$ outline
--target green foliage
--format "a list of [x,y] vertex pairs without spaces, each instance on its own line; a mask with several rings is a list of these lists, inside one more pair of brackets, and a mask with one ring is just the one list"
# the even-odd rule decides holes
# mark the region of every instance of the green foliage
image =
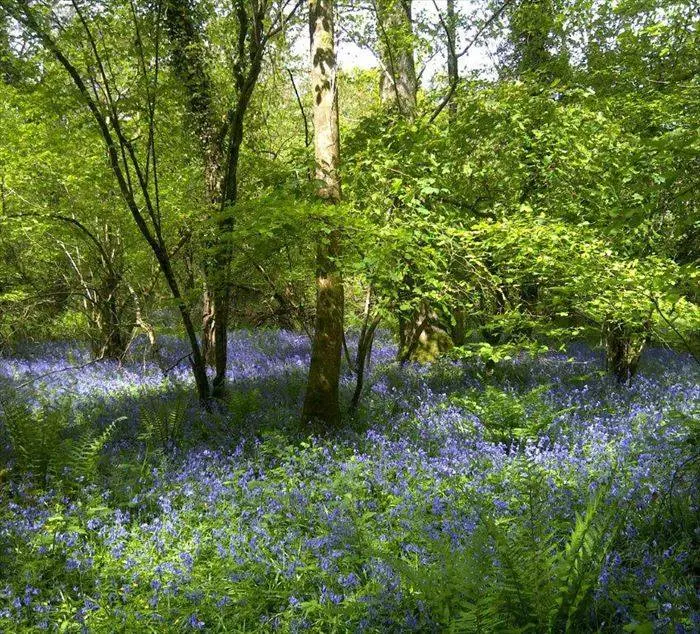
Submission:
[[[558,86],[534,94],[526,84],[504,82],[498,85],[472,84],[459,102],[461,116],[448,129],[369,118],[348,142],[351,163],[346,191],[369,221],[357,236],[364,259],[355,269],[379,295],[379,311],[411,321],[427,304],[440,325],[466,342],[465,352],[483,354],[489,344],[495,357],[547,341],[600,334],[607,322],[618,321],[631,333],[685,347],[699,330],[698,311],[694,296],[694,273],[678,250],[687,241],[688,217],[684,202],[668,201],[668,180],[657,173],[669,170],[678,150],[666,145],[649,147],[637,128],[619,123],[619,103],[602,100],[591,90]],[[682,121],[683,131],[690,124],[669,101],[667,117]],[[675,164],[678,192],[688,185],[681,164]],[[496,346],[511,345],[507,352],[496,352]],[[678,243],[666,238],[676,234]]]
[[[545,352],[549,349],[543,344],[524,337],[500,344],[494,344],[484,341],[464,344],[450,351],[450,357],[469,361],[474,360],[482,361],[489,367],[493,368],[495,364],[512,360],[521,354],[528,354],[534,356]],[[516,328],[524,322],[522,316],[517,317],[510,315],[510,319],[516,318],[519,325],[513,326]],[[502,332],[505,319],[498,320],[498,330]]]
[[165,400],[155,397],[141,409],[141,430],[138,439],[146,445],[146,458],[150,454],[155,454],[161,457],[172,453],[181,446],[184,434],[184,426],[190,404],[188,395],[179,391],[174,399]]
[[259,388],[248,390],[236,390],[231,393],[226,400],[226,415],[234,426],[245,421],[252,414],[259,411],[262,408],[263,404]]
[[77,439],[69,441],[64,447],[65,453],[64,471],[80,478],[88,479],[95,475],[98,465],[99,455],[114,434],[117,423],[126,419],[122,417],[114,420],[101,432],[97,434],[89,429],[82,432]]
[[95,431],[88,421],[72,415],[70,401],[65,401],[53,406],[44,404],[36,410],[16,399],[3,399],[4,425],[10,442],[14,464],[17,474],[29,473],[45,485],[54,477],[67,487],[76,486],[96,475],[100,453],[112,437],[118,422],[125,418],[117,418],[101,431]]
[[521,443],[541,437],[556,417],[566,410],[555,410],[541,397],[548,391],[549,386],[543,385],[523,394],[508,392],[488,384],[484,391],[475,391],[463,396],[458,394],[450,397],[450,402],[476,415],[484,426],[484,438],[491,442],[503,443],[509,446],[513,443]]
[[[613,539],[620,519],[619,510],[605,504],[603,493],[591,498],[583,512],[571,522],[557,527],[545,516],[536,514],[543,501],[531,499],[521,521],[483,512],[466,548],[456,551],[447,541],[429,544],[430,564],[417,566],[404,560],[390,559],[390,563],[402,574],[408,590],[417,593],[440,617],[443,631],[466,633],[491,632],[590,632],[587,615],[605,556]],[[533,496],[541,495],[543,491],[529,491]]]
[[[309,330],[313,323],[314,240],[330,226],[342,228],[348,322],[359,321],[367,286],[373,289],[373,311],[389,327],[427,312],[437,333],[447,333],[462,353],[497,360],[523,349],[579,337],[598,338],[609,323],[620,323],[630,339],[649,339],[676,347],[693,346],[700,324],[697,302],[698,217],[696,19],[689,3],[626,2],[619,6],[534,0],[512,4],[481,36],[507,44],[498,79],[464,76],[443,114],[429,124],[435,103],[445,95],[439,72],[434,79],[439,92],[421,95],[415,119],[392,116],[380,108],[377,70],[340,72],[344,204],[333,209],[312,203],[310,113],[313,95],[300,79],[305,70],[282,37],[270,48],[246,118],[237,205],[225,212],[235,221],[233,231],[217,235],[221,216],[209,209],[200,142],[188,131],[186,98],[170,63],[159,65],[157,146],[161,224],[182,291],[197,321],[206,265],[219,247],[232,248],[231,270],[219,273],[235,287],[234,324]],[[62,69],[41,48],[12,46],[13,28],[3,49],[12,74],[0,97],[0,176],[3,192],[0,244],[0,337],[7,341],[38,336],[90,335],[96,352],[126,346],[136,321],[157,321],[157,309],[168,306],[150,254],[123,209],[100,140]],[[140,157],[149,136],[141,77],[153,69],[138,67],[132,7],[118,0],[99,11],[86,7],[86,19],[104,34],[99,44],[119,98],[124,128]],[[226,10],[212,13],[196,2],[192,8],[201,23],[215,119],[222,120],[238,88],[230,81],[238,18]],[[395,32],[398,50],[413,44],[418,58],[438,52],[444,25],[415,14],[412,36]],[[374,21],[340,11],[343,28],[366,46],[385,48]],[[135,5],[148,67],[155,57],[154,14]],[[67,18],[58,42],[79,61],[84,43],[79,25]],[[456,31],[474,21],[457,8]],[[59,216],[81,222],[94,240]],[[430,345],[428,358],[451,347]],[[163,60],[172,51],[163,39]]]

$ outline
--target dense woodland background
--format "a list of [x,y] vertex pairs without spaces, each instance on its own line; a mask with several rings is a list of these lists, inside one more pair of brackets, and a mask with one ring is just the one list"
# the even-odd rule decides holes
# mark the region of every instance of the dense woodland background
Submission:
[[[336,7],[339,34],[377,53],[379,70],[336,72],[334,53],[314,63],[338,91],[342,147],[337,167],[343,187],[329,197],[313,169],[314,91],[300,47],[307,35],[304,3],[164,4],[2,2],[2,208],[0,324],[3,346],[25,338],[89,337],[96,357],[121,358],[138,335],[188,330],[201,398],[207,400],[210,390],[202,376],[204,359],[215,365],[214,396],[224,389],[225,347],[214,344],[228,328],[265,326],[314,331],[315,273],[331,270],[345,288],[344,310],[338,299],[330,321],[364,331],[368,349],[377,324],[397,332],[400,358],[434,358],[439,353],[497,359],[517,350],[581,339],[605,341],[610,369],[623,381],[633,374],[641,348],[651,341],[678,348],[697,348],[698,164],[697,6],[690,2],[559,2],[535,0],[502,4],[380,2]],[[475,45],[495,52],[488,72],[460,72],[460,63]],[[324,353],[336,367],[341,354],[336,324],[333,344]],[[329,402],[313,415],[337,420],[337,403]]]
[[[700,4],[694,0],[56,0],[0,0],[0,438],[7,465],[0,475],[7,515],[0,514],[1,627],[99,631],[259,630],[376,631],[692,631],[698,625],[697,586],[697,371],[700,355]],[[373,68],[338,63],[338,48],[377,60]],[[169,525],[178,528],[146,553],[148,538]],[[230,548],[235,574],[211,554]],[[292,519],[299,508],[324,521]],[[200,546],[200,534],[216,536],[216,545]],[[176,498],[180,481],[194,497]],[[119,583],[141,588],[129,598]],[[303,563],[287,568],[293,549]],[[74,482],[98,482],[75,493]],[[48,551],[57,569],[42,564]]]

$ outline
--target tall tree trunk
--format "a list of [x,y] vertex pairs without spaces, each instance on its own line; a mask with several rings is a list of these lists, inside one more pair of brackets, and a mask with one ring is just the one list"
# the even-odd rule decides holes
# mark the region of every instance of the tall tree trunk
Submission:
[[[380,40],[380,56],[384,70],[380,80],[380,88],[382,101],[387,110],[396,110],[408,121],[413,120],[416,112],[418,84],[415,70],[414,51],[414,40],[412,14],[412,0],[376,0],[377,23]],[[411,317],[399,316],[399,334],[400,344],[397,360],[404,362],[410,358],[420,346],[438,351],[439,345],[433,345],[433,335],[438,331],[433,325],[434,312],[424,303]],[[404,282],[409,288],[414,284],[407,278]]]
[[199,25],[195,21],[190,0],[168,0],[168,28],[174,48],[174,67],[188,94],[188,109],[193,128],[200,141],[208,194],[212,209],[217,209],[216,234],[209,244],[210,251],[204,267],[206,285],[203,303],[203,348],[208,361],[216,370],[213,386],[213,396],[219,398],[224,395],[227,363],[227,335],[231,296],[230,268],[232,257],[231,232],[234,224],[232,210],[238,199],[238,167],[244,134],[244,121],[261,69],[264,50],[271,37],[281,31],[286,20],[291,18],[294,10],[287,16],[276,16],[268,26],[271,9],[268,4],[255,2],[249,4],[241,0],[234,4],[237,23],[236,61],[233,72],[236,93],[235,102],[229,110],[225,122],[217,123],[213,105],[213,89],[207,71],[204,47]]
[[551,58],[547,46],[550,35],[550,26],[552,15],[552,8],[549,0],[524,0],[515,6],[511,14],[511,29],[510,38],[513,45],[517,75],[521,75],[528,72],[538,72],[542,71]]
[[[513,47],[512,72],[519,78],[530,78],[530,94],[534,96],[540,93],[543,87],[549,84],[558,73],[556,59],[550,51],[553,40],[553,35],[555,11],[551,0],[524,0],[513,5],[509,19],[510,27],[509,38]],[[551,99],[547,105],[538,111],[528,124],[527,134],[522,147],[523,157],[521,161],[526,168],[519,199],[521,205],[529,204],[533,209],[538,207],[547,190],[548,170],[543,167],[547,164],[545,158],[549,151],[547,146],[533,133],[545,124],[554,106]],[[536,274],[530,278],[526,277],[510,292],[515,296],[523,312],[534,313],[538,310],[539,284]],[[529,336],[531,332],[526,328],[517,333]]]
[[[455,9],[455,0],[447,0],[446,15],[447,72],[449,88],[453,94],[448,104],[448,121],[451,128],[453,128],[457,120],[458,109],[457,102],[454,98],[454,92],[459,82],[459,75],[457,47],[457,15]],[[449,334],[455,346],[461,346],[465,344],[466,326],[466,312],[461,306],[452,309],[453,324],[449,325]]]
[[213,259],[217,271],[213,282],[214,336],[215,376],[213,382],[213,396],[220,399],[225,393],[225,375],[227,367],[227,335],[231,294],[230,268],[232,256],[232,246],[230,235],[233,228],[233,220],[232,207],[236,204],[238,197],[238,166],[243,139],[245,114],[260,70],[260,57],[251,71],[253,79],[251,83],[238,84],[239,92],[236,106],[231,119],[224,176],[222,186],[220,217],[218,224],[219,239]]
[[412,0],[377,0],[376,7],[378,30],[380,45],[380,58],[382,62],[383,70],[380,80],[380,89],[382,102],[391,108],[395,108],[405,117],[411,117],[415,114],[417,95],[417,80],[414,57],[414,41],[412,15]]
[[[332,227],[327,236],[320,236],[317,248],[317,292],[315,329],[312,345],[311,360],[302,416],[304,422],[320,423],[328,427],[340,424],[340,413],[338,387],[339,381],[343,334],[344,293],[342,279],[336,261],[341,251],[340,232]],[[314,111],[316,179],[319,183],[318,196],[329,204],[339,203],[341,196],[341,187],[338,169],[340,154],[338,107],[337,73],[334,36],[333,0],[309,0],[311,79],[314,97]]]
[[11,85],[17,82],[19,77],[15,63],[15,58],[10,43],[9,30],[7,16],[0,10],[0,83]]
[[[455,0],[447,0],[446,22],[447,54],[447,65],[448,81],[451,88],[457,85],[459,81],[458,61],[456,47],[456,23]],[[448,115],[450,124],[453,125],[456,119],[457,113],[457,104],[453,97],[448,104]]]
[[[223,153],[223,125],[217,125],[213,104],[213,90],[206,63],[204,46],[201,34],[201,28],[194,18],[190,0],[168,0],[166,4],[166,23],[172,47],[172,65],[176,75],[185,90],[187,101],[187,116],[189,126],[199,142],[199,149],[203,164],[207,196],[212,216],[221,203],[221,196]],[[202,353],[208,365],[216,366],[216,304],[214,293],[217,270],[212,257],[207,257],[203,267],[205,285],[202,301]]]

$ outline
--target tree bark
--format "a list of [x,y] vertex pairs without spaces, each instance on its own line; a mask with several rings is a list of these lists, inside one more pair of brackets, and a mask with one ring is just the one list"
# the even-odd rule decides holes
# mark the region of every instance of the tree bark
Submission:
[[[166,22],[168,34],[172,47],[172,67],[186,94],[186,110],[188,125],[197,139],[203,166],[207,196],[212,216],[221,203],[223,148],[223,123],[217,124],[213,103],[213,90],[207,67],[200,26],[195,20],[191,3],[187,0],[168,0],[166,7]],[[205,282],[202,301],[202,353],[208,365],[216,366],[216,303],[214,294],[216,267],[208,256],[203,267]]]
[[[384,70],[380,80],[381,101],[387,110],[397,110],[405,120],[411,121],[415,118],[418,86],[415,68],[414,53],[414,40],[412,14],[412,0],[377,0],[376,8],[380,41],[380,56]],[[403,363],[413,356],[420,345],[437,350],[440,346],[432,341],[438,329],[433,325],[434,312],[424,304],[409,318],[399,315],[399,334],[400,344],[397,359]],[[403,282],[408,288],[414,284],[407,278]],[[448,48],[454,49],[454,41]],[[455,55],[455,69],[457,59]]]
[[372,346],[377,328],[382,318],[378,315],[369,323],[370,311],[370,306],[368,301],[362,328],[358,341],[358,346],[355,363],[356,384],[351,403],[350,409],[355,410],[359,403],[362,393],[364,382],[364,376],[365,370],[369,363],[371,356]]
[[[459,83],[459,76],[456,39],[456,21],[455,4],[454,0],[447,0],[446,23],[447,55],[447,64],[448,82],[451,89]],[[456,120],[457,112],[457,102],[452,98],[448,104],[448,114],[450,125],[453,125]]]
[[415,113],[417,101],[417,80],[414,57],[414,42],[412,12],[412,0],[377,0],[376,7],[378,30],[380,45],[380,58],[382,62],[383,70],[380,80],[381,101],[388,107],[397,109],[401,115],[412,118]]
[[232,210],[238,200],[238,166],[244,135],[244,119],[261,70],[264,50],[271,37],[282,29],[285,20],[279,15],[266,30],[265,25],[270,9],[267,3],[250,2],[250,13],[246,3],[241,0],[234,5],[237,23],[236,61],[233,72],[236,91],[235,101],[224,120],[218,123],[213,104],[213,89],[208,73],[200,26],[196,22],[190,0],[168,0],[167,15],[169,35],[173,45],[173,66],[188,95],[188,114],[194,131],[199,140],[210,207],[218,211],[216,234],[208,245],[210,252],[204,265],[205,285],[203,304],[203,351],[208,363],[214,366],[213,396],[219,398],[225,395],[225,375],[227,367],[227,336],[231,297],[231,283],[229,270],[232,258],[232,245],[229,237],[234,225]]
[[166,22],[168,33],[172,46],[172,65],[176,75],[185,90],[187,98],[187,115],[190,127],[197,137],[203,158],[207,194],[212,204],[219,204],[221,199],[222,140],[213,105],[213,90],[206,63],[205,50],[200,31],[200,26],[196,23],[189,0],[168,0],[166,4]]
[[[302,415],[302,422],[322,425],[326,428],[338,425],[340,421],[339,386],[343,331],[344,293],[342,278],[337,265],[341,250],[340,232],[334,227],[330,227],[326,235],[321,234],[317,246],[317,289],[315,331],[312,343],[311,360]],[[319,198],[329,204],[337,204],[341,198],[341,184],[338,170],[340,153],[338,110],[337,71],[334,36],[333,0],[309,0],[311,79],[314,98],[315,156]]]
[[605,362],[607,371],[614,375],[619,384],[630,384],[637,371],[637,367],[643,351],[649,341],[651,328],[649,323],[645,323],[643,328],[635,330],[620,320],[611,319],[604,322],[602,328],[605,341],[606,357]]

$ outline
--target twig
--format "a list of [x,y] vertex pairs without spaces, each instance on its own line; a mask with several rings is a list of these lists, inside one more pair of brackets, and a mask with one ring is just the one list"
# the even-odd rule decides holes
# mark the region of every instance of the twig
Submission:
[[[506,0],[482,25],[470,41],[465,46],[460,53],[455,54],[455,58],[458,59],[465,55],[476,42],[482,34],[505,10],[515,0]],[[453,81],[448,92],[433,112],[429,119],[429,123],[433,123],[437,117],[442,111],[452,98],[456,90],[458,83]]]
[[309,127],[306,113],[292,73],[291,69],[287,68],[287,71],[289,75],[296,98],[298,104],[301,112],[304,124],[305,140],[305,147],[309,147],[311,141],[310,140]]
[[83,364],[75,366],[71,366],[59,369],[37,376],[14,387],[17,390],[21,389],[41,379],[63,372],[83,369],[105,359],[101,356]]
[[700,361],[693,351],[690,345],[687,341],[666,316],[661,310],[657,299],[653,295],[649,294],[648,297],[652,303],[654,307],[661,317],[673,331],[683,344],[688,352],[695,361],[697,363],[700,365]]
[[192,354],[191,353],[187,353],[175,361],[176,362],[164,370],[163,369],[163,373],[165,376],[177,366],[181,363],[180,362],[187,358],[191,359]]

